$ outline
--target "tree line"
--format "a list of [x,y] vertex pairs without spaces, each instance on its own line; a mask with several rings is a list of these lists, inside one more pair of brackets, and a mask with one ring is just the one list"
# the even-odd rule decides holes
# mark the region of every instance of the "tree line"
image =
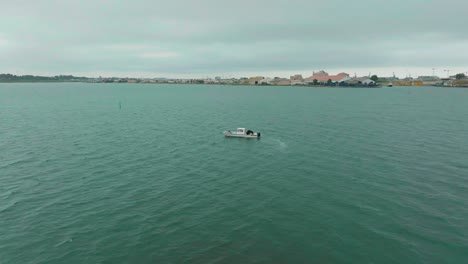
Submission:
[[86,77],[78,77],[71,75],[61,75],[49,77],[50,76],[44,76],[24,75],[2,74],[0,74],[0,82],[44,82],[49,81],[53,82],[70,81],[79,81],[89,79]]

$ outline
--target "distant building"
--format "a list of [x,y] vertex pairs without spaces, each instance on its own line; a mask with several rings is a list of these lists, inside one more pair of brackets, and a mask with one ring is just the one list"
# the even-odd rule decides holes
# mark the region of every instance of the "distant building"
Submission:
[[293,85],[300,85],[304,84],[304,79],[302,75],[298,74],[295,75],[291,76],[290,77],[290,84]]
[[264,77],[258,76],[256,77],[252,77],[247,80],[247,83],[251,85],[256,85],[260,84],[260,81],[264,79]]
[[397,77],[393,77],[395,76],[391,77],[378,77],[379,84],[380,83],[388,83],[395,82],[401,80]]
[[359,83],[367,86],[371,85],[375,85],[377,83],[368,77],[361,77],[359,78],[355,78]]
[[466,78],[462,78],[464,79],[452,80],[450,84],[453,86],[462,87],[468,87],[468,79]]
[[441,83],[441,79],[439,77],[435,76],[419,76],[416,80],[422,83],[422,85],[436,85]]
[[317,72],[313,72],[313,76],[328,76],[330,75],[326,72],[322,70],[321,70]]
[[419,81],[411,79],[403,79],[403,80],[395,82],[393,82],[393,86],[422,86],[425,84],[421,81]]
[[440,81],[440,78],[437,76],[420,76],[416,79],[419,81],[425,82],[426,81]]
[[376,82],[368,77],[366,75],[365,77],[349,78],[349,77],[343,81],[338,84],[341,86],[355,86],[359,87],[366,86],[376,86]]
[[299,74],[295,74],[297,75],[290,76],[291,83],[292,82],[303,82],[304,80],[303,76]]
[[283,86],[290,85],[291,83],[290,79],[284,78],[275,77],[271,82],[272,85],[276,85]]
[[263,80],[258,81],[258,84],[268,85],[272,83],[271,82],[274,80],[272,78],[266,77],[262,79]]
[[320,83],[326,83],[330,80],[335,83],[338,82],[342,82],[349,79],[349,74],[345,73],[340,73],[336,75],[330,75],[326,72],[322,70],[323,71],[314,72],[313,75],[305,79],[305,82],[311,83],[315,81],[313,80],[317,80]]

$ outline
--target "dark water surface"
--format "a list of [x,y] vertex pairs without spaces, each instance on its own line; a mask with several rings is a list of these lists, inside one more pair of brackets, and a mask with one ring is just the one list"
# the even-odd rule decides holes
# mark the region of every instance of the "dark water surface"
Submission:
[[[468,89],[429,88],[335,89],[291,87],[245,87],[172,85],[78,84],[0,84],[0,263],[301,263],[468,263]],[[225,139],[221,131],[244,127],[263,133],[261,140]]]

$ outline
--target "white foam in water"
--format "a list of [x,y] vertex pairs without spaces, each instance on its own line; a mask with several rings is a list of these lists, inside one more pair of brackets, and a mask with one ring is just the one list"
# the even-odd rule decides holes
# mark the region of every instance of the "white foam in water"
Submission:
[[62,245],[73,241],[73,239],[71,238],[67,239],[65,239],[65,240],[55,245],[55,247],[57,247],[62,246]]
[[277,142],[280,149],[283,149],[287,147],[287,144],[279,139],[275,139],[276,143]]

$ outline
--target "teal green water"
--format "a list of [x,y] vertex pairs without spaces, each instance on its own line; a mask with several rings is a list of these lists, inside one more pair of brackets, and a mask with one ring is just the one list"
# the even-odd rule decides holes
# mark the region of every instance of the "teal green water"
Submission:
[[[0,84],[0,263],[377,263],[468,263],[468,89],[414,88],[347,89],[288,87],[255,87],[113,84]],[[261,140],[224,138],[221,131],[243,127],[262,132]]]

